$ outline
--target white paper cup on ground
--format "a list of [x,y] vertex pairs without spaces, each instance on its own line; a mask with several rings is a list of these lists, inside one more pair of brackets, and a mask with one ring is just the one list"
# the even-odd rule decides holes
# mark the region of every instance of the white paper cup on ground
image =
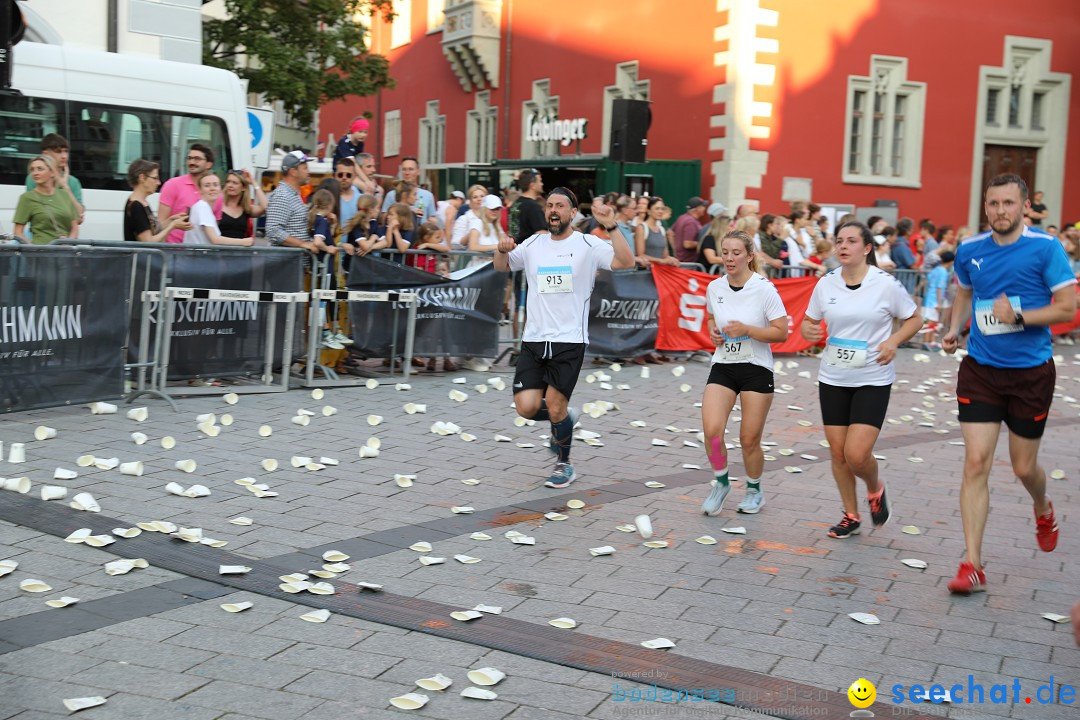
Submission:
[[216,422],[216,414],[212,413],[202,413],[204,414],[197,415],[195,419],[197,424],[210,423],[212,424]]
[[55,608],[64,608],[79,602],[79,598],[64,596],[58,599],[47,600],[45,604],[50,607]]
[[457,402],[463,402],[468,399],[468,394],[462,391],[455,389],[449,390],[449,398]]
[[290,421],[294,424],[301,426],[305,426],[309,425],[310,421],[310,417],[306,415],[297,415],[292,417]]
[[24,494],[28,493],[32,486],[31,480],[27,477],[22,477],[20,478],[10,478],[3,480],[3,489]]
[[312,390],[311,395],[312,399],[317,400],[321,400],[325,395],[324,390],[320,388],[316,388]]
[[119,458],[95,458],[94,465],[96,468],[104,470],[110,470],[119,466],[120,462]]
[[65,699],[62,701],[65,707],[72,713],[85,709],[102,705],[106,703],[107,699],[101,696],[88,697]]
[[367,446],[359,448],[359,458],[373,458],[378,457],[379,453],[378,449]]
[[26,579],[20,582],[20,589],[26,592],[36,593],[52,591],[52,587],[43,581],[35,579]]
[[142,476],[144,471],[144,464],[140,461],[135,461],[131,462],[123,463],[120,466],[121,473],[125,475],[138,476]]
[[175,447],[176,443],[175,439],[171,436],[163,436],[160,442],[162,448],[169,450]]
[[309,622],[318,623],[322,623],[327,621],[331,615],[330,611],[326,609],[319,609],[317,610],[311,611],[300,616],[301,619]]
[[272,427],[268,425],[263,425],[258,428],[258,433],[260,437],[269,437],[272,433]]
[[463,697],[484,700],[495,700],[498,696],[495,692],[481,688],[471,687],[467,687],[459,694]]
[[418,693],[408,693],[404,695],[395,697],[389,700],[390,704],[399,709],[408,710],[414,710],[422,708],[429,700],[428,696]]
[[383,421],[383,417],[379,415],[373,414],[369,414],[367,417],[367,422],[369,426],[377,426]]
[[338,411],[337,408],[329,405],[324,405],[321,411],[323,416],[329,417],[330,416],[336,415]]
[[209,437],[217,437],[221,431],[220,427],[209,422],[199,423],[198,428],[201,432]]
[[139,422],[145,421],[148,417],[148,408],[144,407],[137,408],[132,408],[128,410],[126,414],[127,418]]
[[298,468],[303,467],[312,462],[314,460],[310,457],[306,456],[292,456],[290,460],[291,467]]
[[279,466],[278,460],[271,458],[267,458],[262,460],[261,465],[265,472],[272,472],[276,470]]
[[221,608],[227,612],[232,613],[238,613],[253,607],[253,603],[249,601],[237,603],[225,603],[220,605]]
[[65,498],[67,494],[67,487],[46,485],[41,487],[41,494],[42,500],[48,501],[55,500],[60,500]]
[[646,513],[635,517],[634,523],[640,536],[645,539],[649,539],[654,534],[650,517]]
[[39,426],[34,430],[35,439],[41,441],[55,438],[57,435],[57,431],[55,428],[44,426]]
[[136,445],[141,445],[145,444],[148,440],[148,436],[146,434],[139,432],[133,432],[130,437],[134,441]]
[[409,414],[414,414],[418,413],[425,414],[427,408],[426,404],[421,404],[411,402],[407,403],[403,406],[404,411]]
[[8,462],[11,463],[23,463],[26,461],[25,450],[25,445],[22,443],[12,443],[9,449]]
[[505,678],[505,673],[493,667],[486,667],[474,670],[470,670],[467,674],[469,681],[477,685],[487,686],[491,686],[495,685]]
[[73,509],[81,510],[91,512],[100,512],[100,506],[94,497],[89,493],[84,492],[75,495],[71,504],[70,504]]
[[197,462],[193,459],[178,460],[174,465],[175,468],[186,473],[191,473],[195,471],[197,467]]
[[440,673],[434,676],[427,678],[423,678],[415,681],[417,686],[430,691],[443,691],[453,683],[452,679]]
[[68,480],[75,479],[79,474],[75,471],[57,467],[54,472],[54,479],[61,480]]
[[77,457],[76,464],[81,467],[88,467],[94,464],[96,459],[93,455],[87,454]]
[[114,404],[103,402],[96,402],[88,404],[88,406],[92,414],[116,414],[119,408]]
[[234,405],[238,403],[239,399],[239,394],[231,392],[224,395],[223,399],[226,403],[230,405]]

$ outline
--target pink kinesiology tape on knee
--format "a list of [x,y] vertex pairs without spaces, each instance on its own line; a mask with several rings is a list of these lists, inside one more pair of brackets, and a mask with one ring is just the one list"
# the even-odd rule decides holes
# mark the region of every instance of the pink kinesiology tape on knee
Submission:
[[714,470],[719,471],[725,470],[727,466],[727,458],[722,437],[712,437],[707,439],[707,448],[706,450],[708,458]]

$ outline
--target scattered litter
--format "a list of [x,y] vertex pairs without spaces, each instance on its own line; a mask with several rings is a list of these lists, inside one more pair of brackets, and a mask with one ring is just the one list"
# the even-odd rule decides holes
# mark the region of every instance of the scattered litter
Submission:
[[874,614],[855,612],[857,613],[849,613],[849,617],[858,622],[867,625],[875,625],[880,624],[880,619]]

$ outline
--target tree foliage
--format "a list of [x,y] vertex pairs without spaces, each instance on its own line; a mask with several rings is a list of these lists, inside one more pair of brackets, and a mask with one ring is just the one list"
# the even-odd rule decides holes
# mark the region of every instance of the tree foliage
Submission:
[[225,0],[228,20],[204,19],[203,64],[233,71],[249,81],[249,91],[265,94],[268,99],[281,101],[288,112],[305,128],[310,127],[317,109],[324,103],[350,96],[370,96],[381,87],[393,87],[388,61],[384,56],[367,51],[364,34],[367,26],[379,19],[392,19],[392,0]]

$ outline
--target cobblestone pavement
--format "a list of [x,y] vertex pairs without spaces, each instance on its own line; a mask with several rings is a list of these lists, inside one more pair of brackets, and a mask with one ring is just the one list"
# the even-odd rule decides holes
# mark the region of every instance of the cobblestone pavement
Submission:
[[[248,558],[311,567],[304,559],[357,537],[374,536],[384,544],[353,561],[340,580],[382,583],[388,592],[467,609],[479,604],[502,606],[504,616],[541,625],[561,616],[577,620],[576,633],[635,644],[662,636],[674,642],[673,654],[761,673],[779,688],[797,681],[833,694],[862,676],[878,686],[879,702],[889,702],[892,685],[968,684],[969,674],[987,690],[986,704],[894,708],[964,717],[1075,718],[1068,705],[1024,703],[1044,683],[1080,685],[1080,656],[1069,626],[1042,619],[1042,612],[1066,614],[1080,595],[1076,577],[1080,403],[1080,355],[1060,358],[1058,390],[1042,453],[1045,468],[1065,470],[1065,479],[1049,481],[1063,536],[1054,554],[1037,550],[1030,500],[1010,470],[1004,442],[995,461],[985,555],[989,592],[971,597],[950,597],[945,588],[963,553],[958,497],[962,457],[953,396],[956,359],[904,350],[878,452],[895,510],[890,525],[842,542],[824,535],[841,514],[820,427],[813,359],[787,357],[765,436],[770,457],[763,480],[768,506],[757,516],[736,515],[741,482],[717,519],[699,513],[709,474],[683,465],[708,466],[696,434],[707,365],[688,360],[680,378],[665,364],[643,380],[638,368],[585,367],[574,405],[606,399],[619,408],[581,422],[603,445],[573,444],[579,480],[565,492],[541,487],[552,463],[540,436],[551,431],[544,423],[517,428],[509,391],[476,389],[494,376],[509,381],[508,367],[485,373],[413,376],[406,391],[392,385],[329,389],[320,401],[307,390],[243,396],[234,407],[208,397],[180,400],[180,415],[153,399],[145,423],[70,407],[23,413],[0,420],[0,441],[26,443],[26,464],[0,463],[0,476],[30,476],[35,498],[44,483],[93,494],[105,515],[127,524],[164,519],[229,543],[225,549]],[[619,699],[621,693],[648,692],[648,684],[573,669],[505,651],[334,614],[325,624],[303,622],[307,606],[195,580],[157,566],[109,576],[102,568],[115,554],[0,520],[0,559],[16,560],[17,570],[0,579],[0,720],[65,717],[62,699],[105,695],[107,704],[78,713],[84,719],[400,718],[388,699],[418,690],[413,681],[442,672],[455,682],[414,715],[471,720],[654,717],[763,717],[715,702],[662,703]],[[558,521],[528,519],[492,528],[490,541],[435,528],[461,505],[480,512],[562,494],[598,500]],[[505,671],[494,702],[461,698],[467,670],[489,666]],[[142,477],[75,465],[83,454],[146,463]],[[648,512],[664,549],[645,548],[639,535],[615,529]],[[210,412],[236,419],[212,439],[196,428],[195,415]],[[206,485],[210,497],[188,498],[166,493],[168,482]],[[423,566],[409,543],[428,540],[446,564]],[[321,470],[293,469],[293,455],[339,460]],[[454,422],[477,440],[429,432],[439,420]],[[280,495],[258,498],[234,481],[247,476]],[[358,450],[372,436],[382,441],[378,458],[359,459]],[[513,544],[502,536],[512,528],[537,539],[533,546]],[[19,587],[29,577],[46,582],[52,591],[32,594]],[[846,616],[853,612],[873,612],[882,622],[867,627]],[[1010,685],[1006,703],[989,702],[993,684]],[[77,596],[79,605],[51,610],[44,601]],[[39,424],[57,428],[56,439],[33,440]],[[221,603],[252,601],[248,611],[230,615]],[[306,427],[291,423],[299,408],[315,412]],[[78,471],[75,480],[51,480],[56,467]],[[613,555],[591,557],[589,547],[614,545]],[[398,487],[394,473],[416,475],[412,487]],[[191,475],[173,467],[188,457],[198,462]],[[927,561],[925,571],[904,566],[906,557]],[[427,404],[424,414],[403,411],[407,402]],[[451,389],[469,393],[463,404],[449,399]],[[454,561],[457,553],[482,559],[473,565]],[[279,460],[279,470],[263,471],[264,458]],[[132,431],[150,436],[141,447],[130,439]],[[739,439],[737,411],[727,441]],[[239,515],[253,519],[248,527],[227,522]],[[165,434],[178,441],[170,451],[159,444]],[[641,490],[643,483],[659,478],[666,486]],[[724,534],[732,526],[745,526],[746,535]],[[1024,688],[1014,702],[1013,679]],[[716,545],[694,542],[708,533]],[[735,449],[733,475],[742,474]]]

